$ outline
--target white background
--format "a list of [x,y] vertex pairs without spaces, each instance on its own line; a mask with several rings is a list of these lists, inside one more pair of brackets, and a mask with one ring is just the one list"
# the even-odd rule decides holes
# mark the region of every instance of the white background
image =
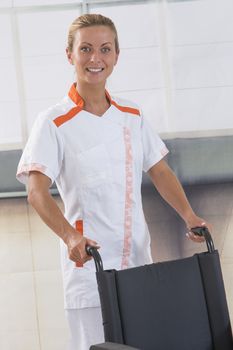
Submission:
[[[155,1],[128,1],[124,3],[89,1],[87,11],[101,13],[112,18],[118,28],[121,51],[119,62],[108,82],[108,89],[113,94],[133,100],[140,105],[153,128],[165,137],[232,134],[233,128],[232,112],[233,108],[233,23],[232,19],[233,0]],[[48,0],[44,1],[30,0],[0,0],[0,118],[1,122],[0,135],[0,149],[16,149],[23,148],[33,123],[39,112],[60,100],[76,77],[72,68],[67,61],[65,54],[67,31],[72,20],[82,13],[84,6],[81,1]]]

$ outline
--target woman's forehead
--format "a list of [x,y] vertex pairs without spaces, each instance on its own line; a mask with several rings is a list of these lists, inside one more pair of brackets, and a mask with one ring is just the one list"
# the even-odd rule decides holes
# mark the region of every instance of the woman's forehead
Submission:
[[86,27],[78,29],[75,35],[75,42],[80,42],[78,43],[84,42],[92,44],[92,43],[107,42],[114,43],[115,38],[115,34],[112,29],[107,26],[100,25],[96,25],[94,26]]

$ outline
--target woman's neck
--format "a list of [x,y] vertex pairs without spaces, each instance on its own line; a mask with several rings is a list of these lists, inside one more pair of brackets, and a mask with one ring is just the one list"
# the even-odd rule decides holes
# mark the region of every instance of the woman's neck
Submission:
[[77,83],[76,88],[79,94],[83,99],[84,101],[84,110],[88,111],[89,112],[98,116],[102,116],[110,106],[110,101],[107,99],[105,91],[105,85],[96,87],[90,86],[84,86]]

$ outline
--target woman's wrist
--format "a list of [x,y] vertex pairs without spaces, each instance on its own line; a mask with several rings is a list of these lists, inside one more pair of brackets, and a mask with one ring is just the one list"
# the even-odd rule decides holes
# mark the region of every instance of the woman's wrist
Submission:
[[184,214],[183,218],[186,224],[187,228],[189,228],[193,227],[193,223],[197,222],[196,221],[197,215],[192,211],[194,210],[190,210]]
[[72,230],[69,230],[64,233],[62,239],[67,246],[72,239],[72,241],[75,240],[77,245],[82,239],[84,239],[83,235],[76,230],[72,227]]

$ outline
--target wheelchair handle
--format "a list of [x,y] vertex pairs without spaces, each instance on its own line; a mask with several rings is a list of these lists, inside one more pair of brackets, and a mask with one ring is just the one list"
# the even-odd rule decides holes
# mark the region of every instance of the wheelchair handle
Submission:
[[88,255],[92,256],[94,259],[95,264],[96,268],[96,272],[104,271],[103,270],[103,264],[102,259],[97,249],[97,248],[87,245],[86,247],[86,251]]
[[[209,253],[213,253],[215,250],[214,244],[210,233],[208,229],[205,227],[195,227],[190,230],[196,235],[204,237],[206,242],[207,248]],[[87,247],[86,245],[86,250],[87,254],[93,257],[94,259],[96,270],[96,272],[100,272],[104,270],[103,265],[102,259],[99,253],[97,248],[93,247],[88,245]]]
[[215,250],[215,249],[212,237],[207,227],[193,227],[195,228],[191,228],[191,233],[192,231],[195,235],[202,236],[204,237],[206,242],[207,248],[209,253],[213,253]]

